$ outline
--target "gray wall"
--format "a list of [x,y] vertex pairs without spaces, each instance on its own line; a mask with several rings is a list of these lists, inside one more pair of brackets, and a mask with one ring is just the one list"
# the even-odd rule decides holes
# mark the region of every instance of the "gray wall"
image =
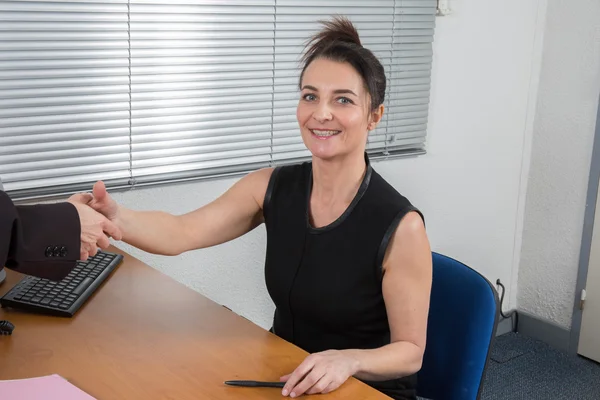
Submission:
[[518,308],[528,313],[566,328],[570,328],[582,233],[583,221],[600,83],[600,0],[548,0],[538,98],[535,116],[526,199],[525,214],[518,282]]

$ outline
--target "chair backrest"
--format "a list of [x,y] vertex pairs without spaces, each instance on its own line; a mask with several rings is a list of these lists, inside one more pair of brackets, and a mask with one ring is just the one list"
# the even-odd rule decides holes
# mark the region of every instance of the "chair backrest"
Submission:
[[418,395],[427,399],[440,400],[479,400],[485,371],[489,358],[489,352],[495,336],[498,322],[499,308],[498,296],[496,290],[486,278],[464,264],[449,257],[433,252],[433,275],[426,348],[422,367],[418,374]]

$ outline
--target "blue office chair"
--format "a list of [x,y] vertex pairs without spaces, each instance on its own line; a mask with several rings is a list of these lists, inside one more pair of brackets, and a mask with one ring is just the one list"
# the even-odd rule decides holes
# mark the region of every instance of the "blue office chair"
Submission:
[[434,400],[474,400],[480,398],[482,384],[493,340],[496,334],[499,312],[499,302],[496,290],[486,278],[464,264],[446,256],[433,252],[433,275],[426,348],[422,367],[418,374],[418,396]]

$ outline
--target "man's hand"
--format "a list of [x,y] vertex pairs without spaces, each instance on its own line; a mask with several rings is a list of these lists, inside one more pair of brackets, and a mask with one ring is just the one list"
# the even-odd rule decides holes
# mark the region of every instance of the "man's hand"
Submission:
[[88,193],[82,193],[73,195],[69,198],[68,202],[74,205],[79,215],[81,226],[81,245],[80,258],[85,261],[90,256],[96,255],[98,246],[102,249],[108,248],[110,244],[109,240],[110,236],[116,240],[121,240],[122,234],[116,224],[111,221],[105,216],[94,210],[90,205],[94,200],[92,195]]

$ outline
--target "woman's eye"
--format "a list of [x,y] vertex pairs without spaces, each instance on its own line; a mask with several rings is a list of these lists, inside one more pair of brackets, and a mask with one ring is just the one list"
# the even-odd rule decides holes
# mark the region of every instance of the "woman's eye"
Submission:
[[313,94],[307,94],[303,96],[303,99],[307,101],[312,101],[316,100],[316,96]]
[[339,103],[344,104],[353,104],[352,100],[346,97],[340,97],[338,100]]

